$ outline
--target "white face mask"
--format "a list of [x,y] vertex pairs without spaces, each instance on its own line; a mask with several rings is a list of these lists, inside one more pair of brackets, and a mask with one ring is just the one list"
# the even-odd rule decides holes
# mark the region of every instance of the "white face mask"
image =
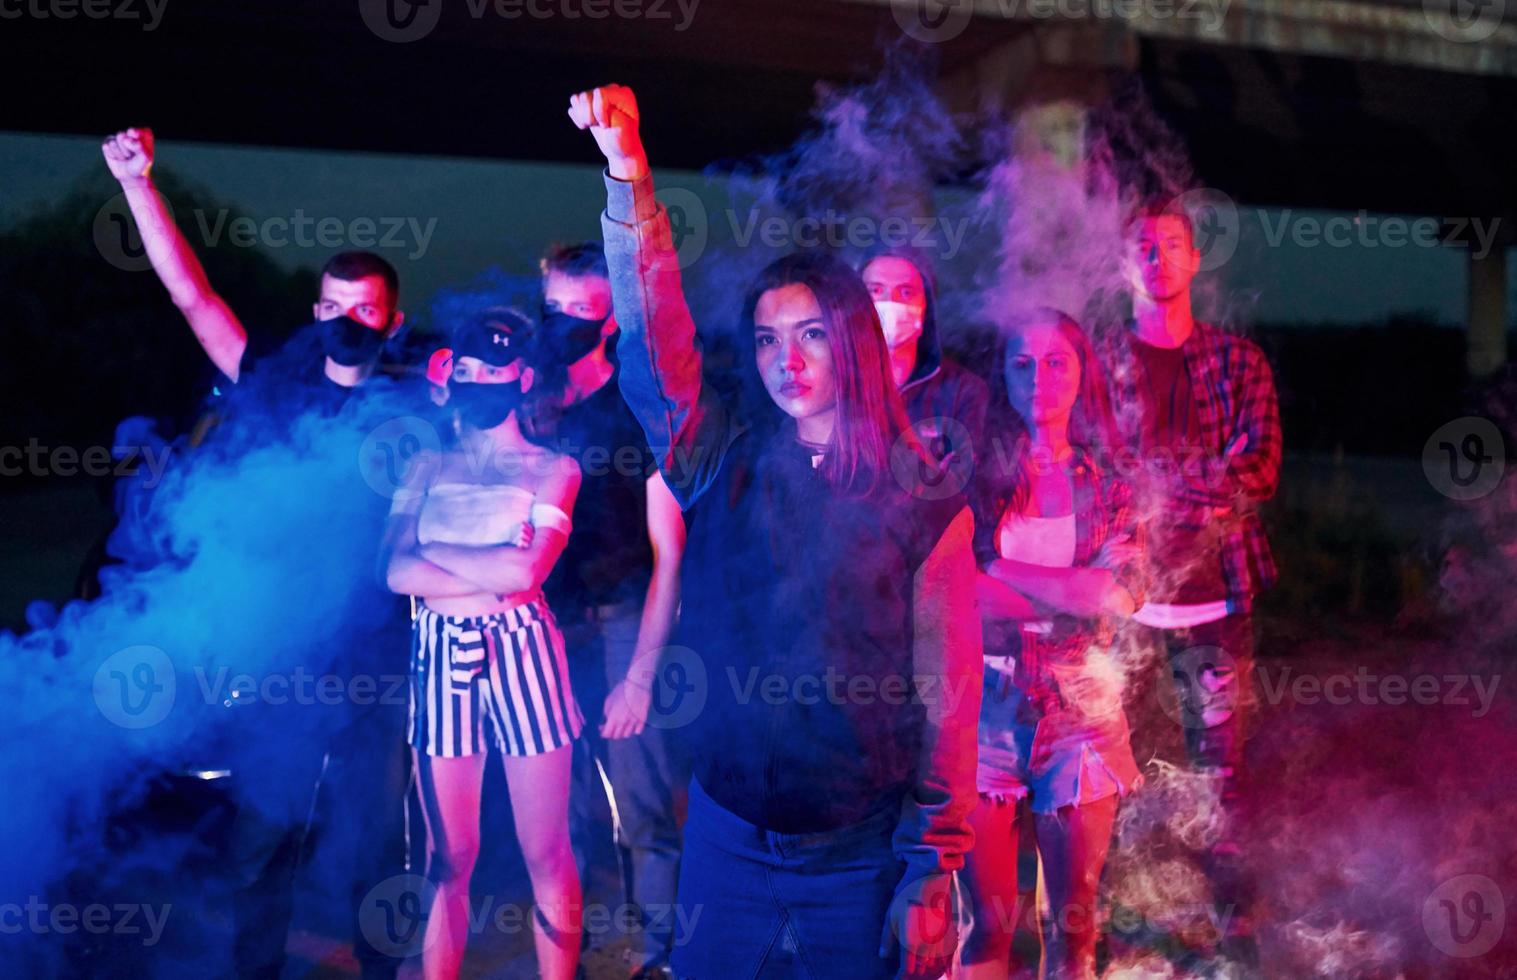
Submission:
[[888,347],[892,350],[914,341],[923,333],[923,320],[921,314],[907,304],[894,301],[877,301],[875,304],[882,326],[883,333]]

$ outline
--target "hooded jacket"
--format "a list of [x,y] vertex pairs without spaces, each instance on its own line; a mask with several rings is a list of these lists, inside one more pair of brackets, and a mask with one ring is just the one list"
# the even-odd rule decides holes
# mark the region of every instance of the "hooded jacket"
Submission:
[[937,317],[936,277],[923,257],[910,250],[890,250],[871,257],[892,256],[910,261],[922,278],[926,300],[922,332],[917,341],[917,358],[915,367],[900,391],[908,416],[928,449],[945,461],[951,453],[964,453],[972,459],[976,447],[982,443],[989,396],[987,384],[979,376],[943,355]]

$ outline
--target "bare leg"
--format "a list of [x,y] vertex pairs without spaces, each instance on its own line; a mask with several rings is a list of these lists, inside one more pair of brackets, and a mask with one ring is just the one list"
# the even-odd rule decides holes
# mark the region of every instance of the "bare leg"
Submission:
[[421,780],[421,791],[428,836],[428,875],[437,890],[427,924],[423,957],[423,974],[426,980],[454,980],[459,974],[468,938],[470,881],[479,851],[480,800],[485,758],[483,754],[454,758],[433,757],[415,753],[415,760]]
[[581,886],[568,833],[568,814],[572,748],[567,746],[546,753],[523,757],[504,756],[504,766],[510,792],[514,822],[531,882],[537,914],[534,918],[534,936],[540,974],[546,980],[573,980],[577,965],[581,939],[582,905]]
[[960,944],[959,964],[953,975],[958,980],[1007,980],[1017,919],[1018,804],[1014,801],[998,803],[981,798],[969,819],[975,835],[975,845],[968,855],[961,876],[974,921]]
[[1108,852],[1119,799],[1116,795],[1083,805],[1062,807],[1054,814],[1035,814],[1035,830],[1052,920],[1051,941],[1044,955],[1046,977],[1076,980],[1095,980],[1095,948],[1099,934],[1097,919],[1097,893],[1101,874]]

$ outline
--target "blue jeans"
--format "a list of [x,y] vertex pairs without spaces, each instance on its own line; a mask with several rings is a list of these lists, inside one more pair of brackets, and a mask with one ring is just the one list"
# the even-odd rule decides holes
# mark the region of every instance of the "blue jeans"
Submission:
[[[594,760],[602,759],[614,795],[618,819],[616,844],[626,865],[621,869],[626,900],[638,908],[640,920],[631,936],[634,967],[666,965],[674,938],[674,907],[681,856],[681,833],[676,814],[676,799],[684,790],[689,773],[671,744],[670,732],[650,725],[637,737],[603,740],[598,735],[603,703],[609,689],[624,678],[631,664],[641,618],[640,606],[631,604],[625,614],[601,620],[593,638],[570,649],[573,688],[586,716],[585,736],[575,747],[574,781],[571,790],[571,837],[582,883],[587,881],[588,859],[594,847],[592,837],[598,828],[596,800],[606,795]],[[586,630],[566,630],[566,638],[581,639]],[[603,656],[603,673],[597,662]]]
[[[353,717],[347,727],[326,739],[289,737],[269,742],[273,752],[246,752],[234,762],[234,794],[239,804],[227,858],[235,881],[233,953],[238,977],[277,978],[283,970],[305,824],[315,799],[317,821],[327,828],[337,873],[347,875],[354,952],[365,976],[395,976],[401,962],[370,944],[359,920],[365,895],[380,882],[407,870],[406,810],[411,756],[405,741],[406,704],[397,700],[372,705]],[[323,755],[330,750],[330,761],[323,776]],[[267,724],[279,724],[277,714]]]
[[756,827],[718,805],[692,780],[679,887],[679,929],[672,960],[675,972],[683,980],[755,980],[759,978],[810,978],[816,980],[895,977],[900,953],[880,959],[878,951],[891,900],[906,868],[891,848],[891,837],[901,813],[892,807],[858,824],[819,834],[779,834]]

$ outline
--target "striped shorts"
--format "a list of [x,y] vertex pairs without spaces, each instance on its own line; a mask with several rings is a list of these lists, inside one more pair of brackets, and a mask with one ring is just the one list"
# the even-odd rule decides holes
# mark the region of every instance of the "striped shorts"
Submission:
[[422,606],[413,624],[408,742],[428,756],[451,758],[485,752],[485,724],[488,719],[499,751],[511,756],[533,756],[568,745],[579,735],[585,722],[571,690],[563,638],[547,604],[539,599],[486,617],[446,617]]

